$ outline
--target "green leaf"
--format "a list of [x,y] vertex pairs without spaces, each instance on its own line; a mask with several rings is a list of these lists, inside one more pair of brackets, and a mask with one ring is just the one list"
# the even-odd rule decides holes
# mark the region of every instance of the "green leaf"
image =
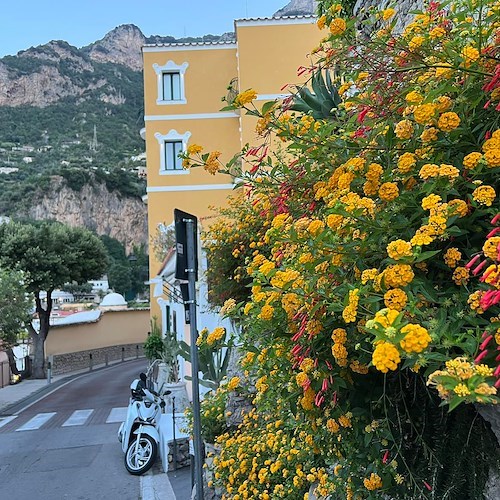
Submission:
[[268,101],[262,105],[261,112],[262,115],[264,115],[275,105],[275,101]]
[[427,251],[420,253],[416,259],[413,261],[416,263],[423,262],[421,261],[427,260],[431,258],[441,252],[441,250],[437,250],[433,251]]
[[454,396],[449,403],[448,412],[451,412],[463,402],[463,399],[458,396]]

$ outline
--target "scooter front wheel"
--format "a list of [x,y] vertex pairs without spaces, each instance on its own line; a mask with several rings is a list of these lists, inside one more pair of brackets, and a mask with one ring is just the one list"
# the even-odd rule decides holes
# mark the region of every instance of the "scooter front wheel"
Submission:
[[151,468],[156,458],[157,452],[157,443],[152,437],[146,434],[142,434],[135,439],[131,441],[125,455],[125,466],[129,473],[136,475],[141,475]]

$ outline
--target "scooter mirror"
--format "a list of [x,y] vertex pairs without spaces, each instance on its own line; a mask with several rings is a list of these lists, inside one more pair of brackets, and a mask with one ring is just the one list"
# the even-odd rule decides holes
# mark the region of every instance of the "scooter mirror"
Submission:
[[140,374],[140,378],[145,384],[147,380],[147,377],[145,373],[141,372]]

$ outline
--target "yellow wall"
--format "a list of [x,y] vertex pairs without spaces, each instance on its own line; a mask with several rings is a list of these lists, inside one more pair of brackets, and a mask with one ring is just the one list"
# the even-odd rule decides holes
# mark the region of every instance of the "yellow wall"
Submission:
[[243,20],[236,23],[236,31],[238,42],[239,79],[240,89],[254,88],[258,94],[277,94],[285,92],[280,89],[287,83],[303,82],[304,78],[297,77],[297,68],[301,65],[309,66],[311,62],[308,55],[320,38],[320,33],[313,19],[303,19],[303,24],[284,24],[287,20],[277,20],[268,25],[255,25],[250,21]]
[[205,184],[223,184],[231,182],[231,177],[222,174],[214,175],[209,174],[201,168],[195,168],[177,173],[160,174],[160,149],[158,141],[155,137],[156,132],[164,136],[172,129],[176,130],[180,135],[190,131],[191,135],[188,144],[202,145],[206,151],[220,150],[222,154],[220,158],[223,163],[227,162],[239,148],[239,122],[237,118],[226,118],[151,122],[146,125],[146,149],[148,166],[147,187],[170,186],[179,186]]
[[[309,65],[308,53],[320,40],[320,32],[316,26],[314,17],[307,18],[258,20],[241,20],[236,22],[236,43],[223,45],[213,44],[160,45],[143,47],[144,70],[148,205],[148,219],[150,238],[155,234],[158,224],[172,222],[174,208],[179,208],[202,219],[214,215],[209,206],[223,206],[232,190],[228,188],[214,190],[209,187],[231,185],[231,176],[220,174],[213,176],[198,167],[187,172],[160,175],[160,146],[154,134],[166,135],[170,130],[175,130],[178,134],[191,133],[188,144],[201,144],[206,152],[217,150],[221,152],[221,161],[226,164],[247,142],[256,145],[255,118],[240,115],[239,111],[229,112],[220,117],[221,109],[225,104],[220,98],[227,95],[227,87],[231,80],[237,76],[239,92],[252,87],[261,97],[255,102],[258,108],[267,100],[263,95],[271,95],[270,99],[287,91],[280,89],[287,83],[303,83],[308,76],[297,77],[297,67]],[[169,60],[178,65],[189,63],[185,75],[185,90],[186,104],[157,104],[158,80],[152,65],[164,66]],[[162,264],[150,253],[150,278],[157,276]],[[151,303],[151,316],[161,317],[161,311],[152,294]]]
[[[221,101],[221,97],[226,95],[226,89],[230,81],[237,76],[236,44],[222,45],[208,45],[202,47],[195,45],[177,45],[174,50],[169,46],[165,46],[163,51],[157,52],[155,47],[143,47],[145,102],[145,116],[198,113],[210,113],[217,112],[225,105]],[[153,68],[154,63],[163,66],[170,60],[179,65],[188,62],[188,67],[185,76],[185,90],[186,104],[156,104],[157,94],[157,75]]]
[[112,346],[145,342],[150,326],[150,310],[138,310],[106,311],[102,313],[99,320],[94,323],[86,323],[74,325],[53,326],[50,331],[45,344],[46,356],[64,354]]
[[[315,23],[315,19],[305,18],[300,20],[300,24],[285,24],[286,20],[274,20],[269,24],[259,25],[259,21],[248,21],[244,20],[236,22],[236,32],[238,41],[239,77],[240,92],[252,87],[259,95],[258,100],[254,102],[257,108],[261,107],[264,102],[275,99],[263,99],[259,96],[284,94],[290,92],[289,88],[282,89],[286,84],[303,85],[309,77],[308,72],[297,77],[297,71],[300,66],[310,66],[312,62],[310,58],[310,52],[319,42],[321,34]],[[241,144],[258,144],[259,139],[255,132],[256,118],[242,113],[241,122]]]

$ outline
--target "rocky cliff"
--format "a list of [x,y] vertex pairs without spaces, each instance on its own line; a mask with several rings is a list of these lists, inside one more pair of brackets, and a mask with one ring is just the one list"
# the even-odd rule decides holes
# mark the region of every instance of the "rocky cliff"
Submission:
[[83,49],[83,52],[87,52],[90,58],[95,61],[102,62],[109,62],[117,64],[122,64],[136,71],[142,70],[142,55],[141,48],[146,42],[146,38],[138,27],[132,24],[119,26],[111,31],[102,39]]
[[298,15],[308,15],[316,13],[317,5],[316,0],[291,0],[287,5],[273,14],[273,17],[278,17]]
[[53,176],[51,188],[28,210],[27,216],[36,220],[52,219],[65,223],[73,227],[85,227],[94,231],[99,235],[107,235],[118,240],[124,244],[128,253],[132,251],[132,245],[143,243],[147,245],[147,206],[139,199],[127,197],[121,197],[115,192],[109,192],[103,184],[96,183],[84,185],[81,190],[77,192],[68,188],[63,178],[58,176]]

